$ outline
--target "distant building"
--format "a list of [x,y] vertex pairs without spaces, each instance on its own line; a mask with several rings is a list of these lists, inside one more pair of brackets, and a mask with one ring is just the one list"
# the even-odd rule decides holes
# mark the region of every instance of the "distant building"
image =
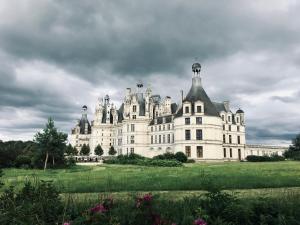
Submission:
[[168,152],[184,152],[189,158],[208,161],[241,160],[250,154],[257,155],[276,153],[282,154],[285,149],[280,147],[274,148],[266,146],[247,146],[245,136],[245,118],[244,111],[240,109],[234,112],[230,108],[229,101],[219,102],[214,102],[210,100],[202,85],[200,76],[201,66],[199,63],[193,63],[192,68],[193,75],[191,88],[188,93],[182,100],[180,104],[173,103],[171,97],[167,96],[163,98],[159,95],[154,95],[149,87],[143,92],[143,84],[139,83],[136,91],[127,87],[123,103],[118,110],[111,101],[108,95],[98,101],[95,111],[94,121],[90,124],[87,118],[87,107],[83,105],[82,112],[82,117],[71,131],[71,144],[80,150],[83,144],[89,144],[91,151],[91,155],[94,155],[94,150],[97,145],[100,145],[104,151],[104,156],[108,155],[109,148],[113,146],[118,154],[127,154],[134,153],[149,157]]

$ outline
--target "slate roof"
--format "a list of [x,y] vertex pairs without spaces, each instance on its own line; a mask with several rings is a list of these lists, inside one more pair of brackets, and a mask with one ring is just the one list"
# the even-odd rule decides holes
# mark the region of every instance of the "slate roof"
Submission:
[[[170,123],[172,122],[172,115],[167,115],[169,116],[163,116],[155,118],[157,119],[157,124],[161,124]],[[154,124],[155,119],[152,119],[150,123],[150,125],[154,125],[155,123]],[[165,123],[163,123],[163,118],[165,118]]]
[[[203,88],[201,84],[201,78],[199,77],[194,77],[193,79],[192,86],[187,95],[184,99],[183,102],[187,101],[192,103],[192,115],[194,112],[194,103],[199,100],[203,102],[204,104],[204,115],[213,116],[219,117],[219,113],[218,113],[217,109],[214,104],[213,104]],[[183,112],[182,105],[181,107],[176,114],[175,117],[179,117],[182,116]]]
[[80,134],[85,134],[85,125],[87,122],[88,126],[88,134],[91,134],[91,126],[86,116],[82,116],[82,117],[79,121],[78,125],[80,128]]

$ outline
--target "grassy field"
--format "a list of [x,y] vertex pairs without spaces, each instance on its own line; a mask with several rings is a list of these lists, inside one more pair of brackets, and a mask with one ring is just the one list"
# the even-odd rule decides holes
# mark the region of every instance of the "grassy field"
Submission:
[[20,169],[4,169],[4,175],[3,179],[6,188],[11,185],[17,188],[21,187],[25,180],[32,179],[52,180],[62,193],[87,193],[110,192],[143,191],[191,191],[204,190],[213,184],[224,189],[246,189],[269,188],[300,187],[300,162],[290,162],[247,163],[243,162],[188,164],[183,167],[170,168],[114,165],[86,166],[77,166],[71,169],[66,169],[48,170],[45,172],[42,170]]

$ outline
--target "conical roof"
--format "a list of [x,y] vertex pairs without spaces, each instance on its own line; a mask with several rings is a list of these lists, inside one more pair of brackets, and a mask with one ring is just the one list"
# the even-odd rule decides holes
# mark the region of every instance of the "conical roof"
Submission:
[[[192,115],[194,112],[194,103],[199,100],[203,102],[204,104],[204,115],[212,116],[216,116],[219,117],[219,113],[218,113],[216,108],[206,93],[202,86],[201,82],[201,78],[198,76],[194,77],[193,76],[192,85],[188,93],[184,99],[183,102],[187,101],[192,103]],[[176,116],[177,117],[182,115],[182,105],[180,109],[177,113]]]

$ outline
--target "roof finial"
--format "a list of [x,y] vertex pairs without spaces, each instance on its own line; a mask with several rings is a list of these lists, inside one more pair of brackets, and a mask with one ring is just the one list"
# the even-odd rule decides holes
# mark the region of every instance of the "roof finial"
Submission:
[[194,74],[195,76],[195,74],[199,75],[201,70],[201,66],[200,63],[197,62],[198,57],[195,57],[195,61],[196,61],[192,66],[192,70]]

